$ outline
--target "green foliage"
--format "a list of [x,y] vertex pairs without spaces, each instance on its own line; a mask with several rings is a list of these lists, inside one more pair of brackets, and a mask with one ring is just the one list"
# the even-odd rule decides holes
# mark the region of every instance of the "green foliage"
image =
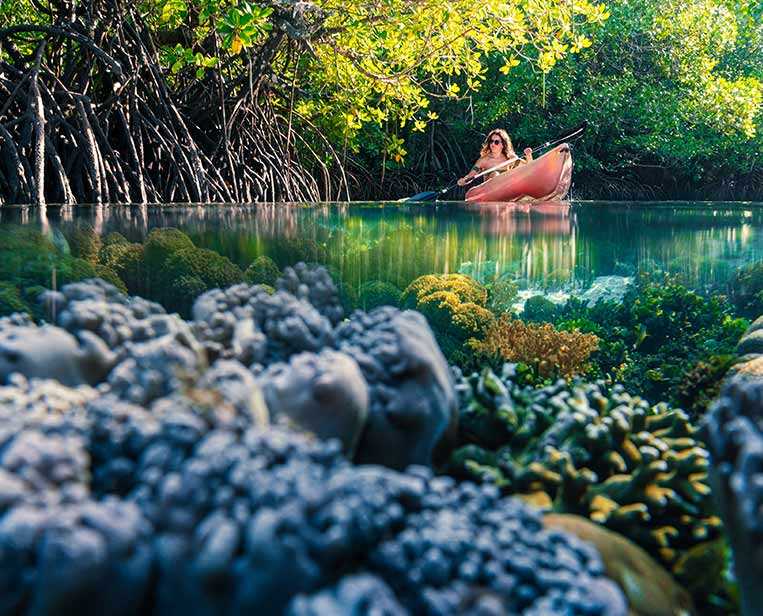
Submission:
[[760,27],[762,5],[756,0],[646,0],[642,2],[614,0],[606,3],[611,15],[596,33],[594,45],[559,60],[552,75],[529,71],[513,72],[511,81],[497,78],[501,60],[490,61],[486,86],[474,96],[473,120],[462,121],[463,111],[453,106],[438,109],[450,128],[450,138],[457,143],[469,143],[475,152],[482,134],[496,125],[508,127],[516,143],[535,145],[564,128],[589,120],[589,134],[579,142],[575,152],[576,184],[589,194],[610,195],[612,187],[650,186],[658,193],[693,195],[690,190],[759,169],[763,136],[758,128],[763,117],[763,32]]
[[263,255],[256,258],[244,272],[244,279],[250,284],[260,284],[274,287],[281,274],[281,270],[270,257]]
[[[352,0],[317,0],[302,3],[298,11],[272,0],[257,3],[243,0],[143,0],[141,8],[149,25],[159,33],[183,32],[183,43],[170,35],[160,51],[161,60],[175,80],[186,79],[188,74],[202,80],[209,71],[226,71],[226,77],[253,78],[248,72],[253,63],[268,62],[276,83],[294,84],[288,95],[276,89],[271,102],[289,109],[292,123],[319,127],[336,145],[366,152],[400,164],[406,157],[405,141],[397,133],[407,127],[418,133],[439,116],[429,106],[435,95],[457,100],[479,89],[487,75],[486,58],[494,53],[507,71],[523,59],[547,72],[557,61],[591,43],[585,35],[608,18],[604,5],[584,0],[576,0],[573,10],[562,0],[507,3],[491,0],[476,5],[465,0],[451,0],[445,5],[394,0],[374,4]],[[296,56],[289,38],[305,46]]]

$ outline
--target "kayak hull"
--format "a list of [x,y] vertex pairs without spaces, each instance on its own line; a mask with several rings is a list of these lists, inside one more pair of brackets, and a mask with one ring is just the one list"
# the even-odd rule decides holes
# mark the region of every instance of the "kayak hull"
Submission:
[[553,148],[540,157],[507,173],[499,175],[469,190],[464,198],[468,202],[508,202],[551,201],[562,200],[570,189],[572,174],[572,158],[569,144],[565,143]]

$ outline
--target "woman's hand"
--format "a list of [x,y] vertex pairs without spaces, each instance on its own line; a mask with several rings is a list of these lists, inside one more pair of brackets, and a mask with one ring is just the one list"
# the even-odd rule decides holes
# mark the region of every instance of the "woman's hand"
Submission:
[[532,153],[532,148],[526,147],[523,151],[524,154],[527,161],[533,160]]
[[467,178],[465,177],[463,177],[456,181],[458,186],[464,186],[467,182]]

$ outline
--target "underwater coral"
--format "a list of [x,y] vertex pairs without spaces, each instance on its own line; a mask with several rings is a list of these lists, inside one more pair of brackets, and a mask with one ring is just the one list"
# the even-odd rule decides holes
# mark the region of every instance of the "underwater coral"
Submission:
[[468,366],[473,360],[473,356],[465,344],[471,338],[481,338],[494,319],[494,315],[486,306],[488,299],[488,290],[474,280],[462,274],[450,274],[436,275],[423,275],[413,281],[403,292],[401,299],[401,306],[419,311],[425,315],[434,332],[440,347],[448,360],[459,365]]
[[608,387],[603,383],[567,383],[562,380],[551,386],[536,389],[514,386],[512,368],[509,364],[501,377],[489,370],[459,378],[461,447],[453,453],[449,470],[458,476],[495,483],[506,493],[523,495],[530,502],[555,511],[579,514],[616,531],[636,542],[670,571],[683,554],[695,546],[714,539],[720,535],[720,519],[716,516],[707,477],[708,453],[686,413],[662,403],[652,406],[642,399],[628,394],[621,386]]
[[[629,608],[617,585],[606,577],[597,549],[564,531],[545,528],[540,514],[519,500],[501,496],[497,487],[437,477],[426,466],[409,466],[404,473],[375,465],[355,466],[340,454],[340,442],[272,424],[280,401],[314,390],[313,413],[331,414],[348,395],[362,406],[363,390],[349,383],[366,381],[369,417],[359,438],[369,462],[407,466],[406,450],[426,464],[437,435],[447,432],[457,406],[452,377],[423,316],[389,307],[354,314],[335,329],[307,300],[326,298],[317,290],[298,299],[283,289],[272,295],[260,287],[241,285],[199,296],[192,310],[199,323],[193,325],[145,300],[126,296],[104,281],[85,281],[42,294],[43,306],[59,325],[47,325],[74,341],[96,337],[106,358],[99,383],[71,386],[14,373],[0,389],[2,499],[0,503],[0,599],[9,613],[76,614],[135,614],[152,613],[194,615],[261,613],[314,614],[336,609],[337,613],[494,614],[625,616]],[[44,336],[27,336],[27,343],[10,350],[25,368],[45,371]],[[23,329],[38,327],[20,315],[0,320],[0,332],[10,340]],[[260,355],[249,367],[235,360],[242,337],[259,345]],[[246,335],[224,317],[228,311],[252,325]],[[321,343],[314,356],[300,348],[307,339]],[[264,391],[257,375],[273,379],[274,392]],[[349,380],[334,353],[343,354]],[[325,338],[314,338],[328,324]]]
[[488,327],[483,339],[470,341],[469,345],[479,359],[484,359],[490,364],[522,363],[533,368],[540,378],[559,377],[570,378],[585,371],[589,357],[598,347],[598,337],[592,334],[585,334],[578,331],[560,331],[547,323],[539,324],[527,323],[504,315],[495,321]]

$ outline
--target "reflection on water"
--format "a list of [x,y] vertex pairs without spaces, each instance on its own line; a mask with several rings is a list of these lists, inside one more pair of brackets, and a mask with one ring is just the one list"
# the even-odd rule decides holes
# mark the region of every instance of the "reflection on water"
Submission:
[[402,287],[424,273],[467,271],[478,277],[488,274],[509,274],[528,286],[552,288],[589,283],[594,277],[613,274],[632,275],[636,270],[658,268],[682,275],[691,287],[722,286],[737,266],[763,258],[763,206],[722,204],[636,204],[570,203],[473,205],[460,203],[416,204],[362,204],[301,205],[297,204],[135,207],[72,207],[48,208],[47,214],[31,208],[0,208],[0,224],[27,224],[69,232],[76,227],[92,226],[102,236],[117,230],[132,241],[142,241],[152,228],[175,226],[189,234],[197,246],[217,250],[245,269],[259,255],[270,255],[280,266],[303,260],[325,262],[353,286],[376,278]]

